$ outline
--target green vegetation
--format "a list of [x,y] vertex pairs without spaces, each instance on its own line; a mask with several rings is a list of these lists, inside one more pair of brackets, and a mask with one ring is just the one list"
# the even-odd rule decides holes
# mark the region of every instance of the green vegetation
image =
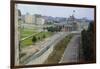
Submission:
[[43,38],[45,38],[46,37],[44,33]]
[[95,32],[93,26],[94,21],[93,23],[92,21],[89,25],[88,29],[87,30],[83,30],[81,33],[82,39],[82,45],[84,58],[86,62],[95,62],[95,58],[96,60],[95,56],[96,57],[95,53],[96,55],[95,51],[96,47],[95,49],[95,33],[94,35]]
[[32,41],[34,44],[37,40],[38,39],[34,36],[33,35]]
[[[29,46],[30,45],[34,44],[38,41],[44,40],[43,39],[48,37],[52,35],[54,33],[50,32],[39,32],[39,33],[33,36],[26,39],[22,41],[21,42],[21,47]],[[25,33],[26,33],[26,32],[25,31]]]
[[60,32],[62,28],[61,26],[57,26],[53,27],[52,26],[50,27],[45,28],[50,32]]
[[44,24],[51,25],[54,23],[52,22],[47,22]]
[[43,63],[46,64],[56,64],[60,61],[62,56],[64,52],[66,47],[73,35],[72,34],[68,36],[67,36],[58,43],[55,47],[53,51],[49,56],[48,59]]
[[20,31],[21,33],[20,34],[21,38],[24,38],[30,35],[37,33],[35,30],[31,29],[21,29]]
[[28,38],[26,39],[22,41],[21,40],[20,46],[21,44],[21,48],[27,46],[32,45],[32,38]]

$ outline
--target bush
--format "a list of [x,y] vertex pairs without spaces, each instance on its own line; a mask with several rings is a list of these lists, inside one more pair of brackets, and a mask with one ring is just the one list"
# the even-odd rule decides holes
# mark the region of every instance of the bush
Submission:
[[37,40],[36,36],[33,36],[32,41],[33,43],[37,41]]
[[43,38],[46,38],[45,34],[43,34]]

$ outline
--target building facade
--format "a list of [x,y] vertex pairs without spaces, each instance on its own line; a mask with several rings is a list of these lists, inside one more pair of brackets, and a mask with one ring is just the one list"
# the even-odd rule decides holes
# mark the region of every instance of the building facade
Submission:
[[34,16],[29,14],[28,12],[25,16],[25,23],[31,24],[34,23]]
[[39,25],[43,25],[45,22],[45,20],[41,17],[40,17],[36,19],[36,24]]
[[43,19],[41,15],[37,14],[32,15],[28,14],[26,14],[25,17],[25,23],[37,25],[43,25],[45,23],[45,19],[44,18]]
[[67,32],[72,31],[82,31],[84,29],[88,29],[89,24],[89,20],[83,18],[81,19],[76,19],[73,15],[71,16],[68,18],[67,18],[65,22],[58,23],[54,23],[55,26],[59,26],[63,29],[61,30]]

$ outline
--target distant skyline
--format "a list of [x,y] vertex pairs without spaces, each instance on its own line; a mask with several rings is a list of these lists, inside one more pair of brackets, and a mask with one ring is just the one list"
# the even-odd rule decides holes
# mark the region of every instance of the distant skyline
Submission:
[[[44,16],[48,16],[59,17],[64,17],[68,18],[70,16],[74,14],[75,17],[79,19],[84,18],[84,17],[90,20],[94,20],[94,8],[86,8],[72,7],[58,6],[51,6],[47,5],[49,6],[45,5],[36,5],[22,4],[17,4],[18,9],[21,11],[21,14],[27,14],[28,13],[32,15],[35,14],[40,14]],[[75,10],[74,12],[72,11]]]

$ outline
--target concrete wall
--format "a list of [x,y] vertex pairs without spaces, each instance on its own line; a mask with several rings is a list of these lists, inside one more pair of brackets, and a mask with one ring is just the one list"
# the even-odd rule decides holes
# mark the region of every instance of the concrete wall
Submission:
[[54,46],[49,47],[51,48],[47,48],[49,49],[40,56],[41,57],[36,58],[30,62],[25,65],[39,64],[43,64],[51,53],[53,52],[53,48]]
[[[65,33],[60,33],[60,35],[58,36],[58,39],[57,38],[55,42],[53,40],[54,44],[51,44],[41,49],[39,52],[37,52],[36,54],[33,54],[32,56],[30,56],[30,58],[29,58],[23,62],[24,65],[43,64],[46,61],[49,55],[53,52],[55,46],[60,40],[63,39],[64,37],[68,35],[67,33],[66,34]],[[59,38],[60,37],[60,38]]]

